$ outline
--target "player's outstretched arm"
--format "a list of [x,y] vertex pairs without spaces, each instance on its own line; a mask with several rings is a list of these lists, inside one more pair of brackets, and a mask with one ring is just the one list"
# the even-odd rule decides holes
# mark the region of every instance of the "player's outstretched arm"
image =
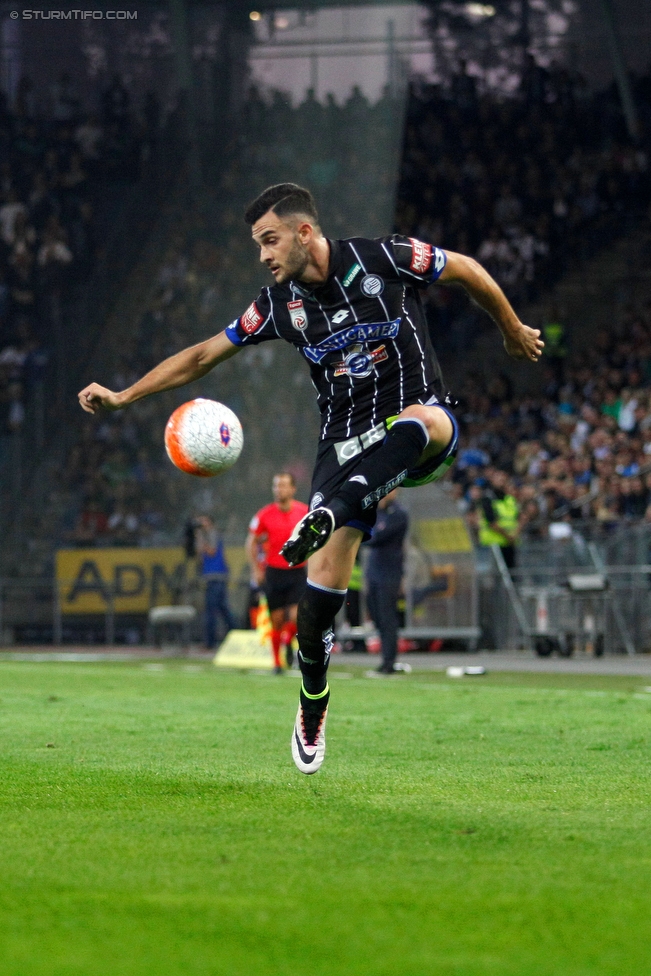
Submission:
[[473,300],[493,318],[501,332],[507,353],[515,358],[524,358],[536,362],[542,353],[544,344],[540,336],[540,331],[522,324],[499,285],[477,261],[464,255],[446,251],[447,263],[437,282],[444,284],[460,283]]
[[165,360],[130,387],[120,392],[114,392],[96,383],[89,384],[77,395],[83,411],[93,414],[97,413],[100,409],[117,410],[152,394],[179,387],[198,379],[206,374],[217,365],[233,356],[240,349],[228,339],[224,331],[203,342],[185,349]]

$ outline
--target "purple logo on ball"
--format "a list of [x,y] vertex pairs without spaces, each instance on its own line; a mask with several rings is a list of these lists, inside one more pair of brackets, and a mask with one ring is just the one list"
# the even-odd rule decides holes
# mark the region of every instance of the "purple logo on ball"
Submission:
[[222,423],[219,430],[221,442],[224,447],[226,447],[229,445],[231,438],[230,428],[226,423]]

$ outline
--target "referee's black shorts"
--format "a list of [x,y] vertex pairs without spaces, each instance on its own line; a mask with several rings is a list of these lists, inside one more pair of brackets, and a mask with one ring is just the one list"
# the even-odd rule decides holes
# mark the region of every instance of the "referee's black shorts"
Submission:
[[307,576],[305,567],[283,569],[267,566],[265,571],[264,590],[270,612],[277,609],[292,606],[298,603],[303,593],[306,584]]

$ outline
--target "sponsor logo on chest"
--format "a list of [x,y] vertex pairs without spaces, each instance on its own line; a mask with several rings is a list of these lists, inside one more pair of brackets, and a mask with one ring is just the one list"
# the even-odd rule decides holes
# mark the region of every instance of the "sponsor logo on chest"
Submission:
[[360,263],[355,263],[349,270],[343,280],[344,287],[348,287],[353,281],[357,275],[362,269]]
[[372,350],[363,350],[361,347],[353,349],[345,358],[342,362],[334,364],[334,373],[335,377],[346,375],[352,378],[364,378],[370,375],[375,364],[384,361],[388,358],[388,354],[384,345]]
[[293,327],[299,331],[303,331],[308,327],[307,316],[302,299],[298,299],[287,303],[287,307]]
[[328,336],[316,345],[307,345],[301,348],[303,355],[311,362],[317,364],[325,357],[327,353],[339,350],[355,344],[359,344],[375,340],[394,339],[399,335],[400,322],[399,318],[392,321],[377,323],[361,323],[350,326]]

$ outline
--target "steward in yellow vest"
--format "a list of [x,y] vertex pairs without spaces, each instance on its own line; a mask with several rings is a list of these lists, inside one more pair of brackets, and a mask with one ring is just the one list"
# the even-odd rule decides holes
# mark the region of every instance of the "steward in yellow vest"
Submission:
[[545,343],[544,356],[552,358],[564,358],[567,356],[566,333],[565,326],[559,322],[548,322],[543,325],[543,334]]
[[568,354],[567,335],[566,328],[559,319],[558,313],[555,309],[550,320],[543,324],[542,328],[543,338],[545,343],[544,354],[554,372],[557,383],[563,383],[565,361]]
[[509,569],[515,567],[515,547],[519,529],[519,505],[514,496],[508,493],[508,475],[504,472],[495,470],[490,477],[490,486],[484,492],[479,509],[479,544],[485,546],[499,545],[506,564]]

